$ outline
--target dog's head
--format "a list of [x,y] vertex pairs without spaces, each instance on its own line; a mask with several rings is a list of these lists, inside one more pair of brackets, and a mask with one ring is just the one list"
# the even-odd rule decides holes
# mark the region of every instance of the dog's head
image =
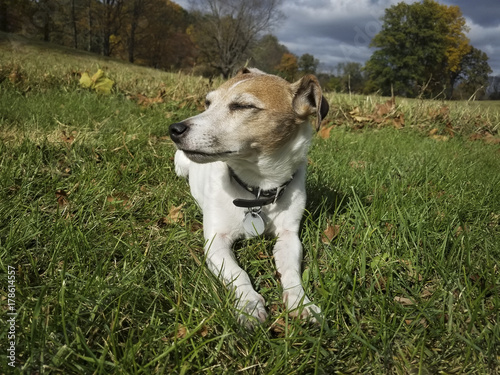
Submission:
[[295,138],[301,128],[308,125],[309,115],[317,114],[316,129],[319,129],[321,122],[328,112],[328,103],[323,97],[319,83],[314,75],[307,75],[298,81],[291,84],[279,77],[266,74],[256,69],[244,68],[234,77],[206,96],[206,110],[198,115],[170,126],[170,136],[177,146],[192,160],[200,163],[237,158],[249,159],[255,155],[271,155]]

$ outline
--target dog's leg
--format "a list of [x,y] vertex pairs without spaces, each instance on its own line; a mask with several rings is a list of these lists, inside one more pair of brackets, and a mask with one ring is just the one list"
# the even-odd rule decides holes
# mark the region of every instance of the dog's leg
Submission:
[[302,318],[310,317],[311,321],[316,321],[316,317],[320,316],[321,312],[320,308],[312,303],[305,294],[301,281],[302,244],[297,234],[291,231],[282,231],[278,236],[277,242],[273,250],[275,260],[278,273],[279,273],[283,290],[283,300],[291,316],[300,316]]
[[256,320],[261,323],[265,321],[267,317],[267,313],[265,307],[265,299],[253,289],[250,279],[247,273],[238,265],[231,247],[233,242],[228,236],[217,234],[212,237],[206,236],[207,242],[205,247],[207,264],[212,273],[219,277],[228,286],[234,288],[235,295],[237,300],[236,307],[240,313],[238,320],[244,325],[249,328],[253,327]]

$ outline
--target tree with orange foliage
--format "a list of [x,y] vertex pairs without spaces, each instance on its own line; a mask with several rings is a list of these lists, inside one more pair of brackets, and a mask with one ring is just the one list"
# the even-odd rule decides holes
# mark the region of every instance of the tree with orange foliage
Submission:
[[297,78],[299,69],[297,56],[291,53],[286,53],[282,56],[280,64],[276,68],[278,74],[289,81],[293,81]]

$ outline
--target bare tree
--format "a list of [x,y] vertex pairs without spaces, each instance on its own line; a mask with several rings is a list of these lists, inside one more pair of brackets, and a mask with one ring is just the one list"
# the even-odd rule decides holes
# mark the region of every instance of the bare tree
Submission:
[[278,8],[283,0],[191,0],[191,5],[200,20],[195,24],[194,39],[203,57],[204,62],[217,70],[226,78],[230,75],[237,65],[244,60],[252,45],[257,39],[259,35],[279,23],[283,18],[283,14]]

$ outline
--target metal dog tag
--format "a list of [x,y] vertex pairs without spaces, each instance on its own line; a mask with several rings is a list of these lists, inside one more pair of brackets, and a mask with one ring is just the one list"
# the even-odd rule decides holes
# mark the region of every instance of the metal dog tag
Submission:
[[245,217],[243,221],[243,226],[247,234],[251,236],[259,236],[263,234],[265,230],[265,222],[259,213],[260,209],[259,212],[248,211],[245,213]]

